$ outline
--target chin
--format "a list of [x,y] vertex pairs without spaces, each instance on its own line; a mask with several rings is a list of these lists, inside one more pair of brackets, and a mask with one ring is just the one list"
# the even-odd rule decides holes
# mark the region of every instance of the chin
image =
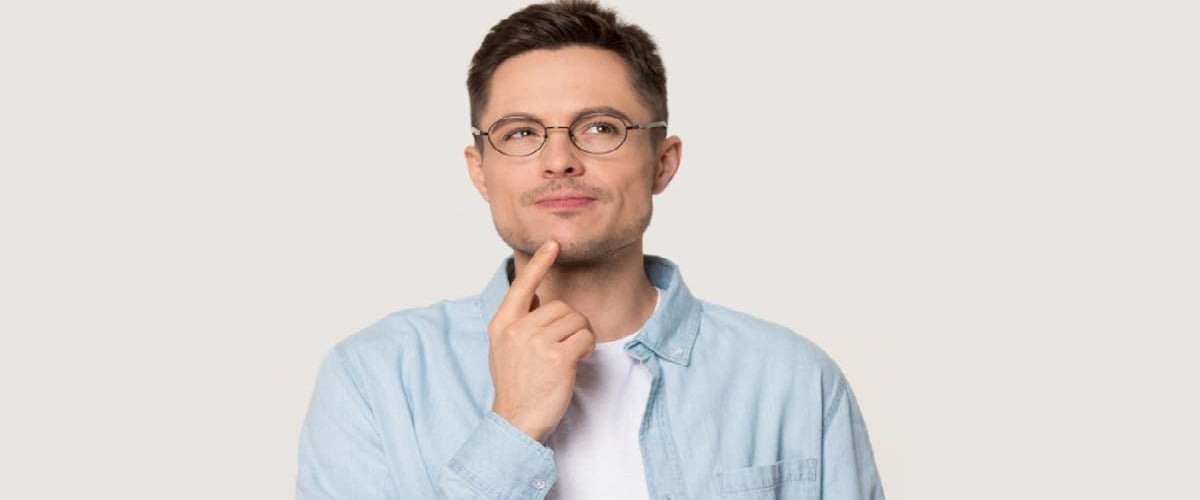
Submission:
[[577,236],[566,236],[556,234],[536,237],[521,236],[504,238],[505,242],[516,251],[531,255],[548,239],[553,239],[559,243],[560,247],[558,255],[555,260],[556,264],[580,264],[602,260],[610,252],[603,238],[581,238]]
[[608,224],[593,223],[589,224],[548,224],[544,223],[514,226],[502,224],[493,218],[499,235],[506,244],[516,252],[532,255],[547,239],[553,239],[561,245],[556,264],[583,264],[606,261],[629,245],[637,242],[648,226],[650,217],[648,213],[636,221],[614,227]]

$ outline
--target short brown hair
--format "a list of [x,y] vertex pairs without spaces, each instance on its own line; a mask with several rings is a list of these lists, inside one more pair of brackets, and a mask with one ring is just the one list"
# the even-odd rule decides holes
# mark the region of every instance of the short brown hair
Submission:
[[613,51],[625,61],[630,72],[633,86],[642,100],[654,113],[652,120],[668,120],[665,70],[656,45],[651,36],[641,28],[620,19],[615,11],[601,7],[591,0],[560,0],[555,2],[534,4],[512,14],[492,27],[473,56],[468,73],[467,84],[470,102],[470,118],[472,125],[483,128],[485,124],[479,124],[480,115],[488,103],[490,83],[496,68],[508,58],[536,49],[554,49],[572,45],[590,46]]

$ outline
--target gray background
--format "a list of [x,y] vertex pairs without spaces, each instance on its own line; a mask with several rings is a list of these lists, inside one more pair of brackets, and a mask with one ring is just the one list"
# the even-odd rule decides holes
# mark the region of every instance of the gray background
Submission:
[[[786,325],[817,342],[839,362],[859,395],[889,499],[1166,498],[1193,490],[1197,466],[1196,334],[1200,333],[1198,54],[1195,2],[990,1],[986,2],[612,2],[659,40],[668,72],[672,132],[684,138],[682,169],[656,203],[645,251],[674,259],[697,296]],[[290,498],[298,432],[320,359],[335,342],[395,310],[478,293],[508,250],[496,235],[485,205],[468,181],[460,150],[469,142],[465,82],[468,60],[489,27],[522,3],[280,2],[245,0],[197,2],[5,2],[0,7],[0,386],[5,402],[0,417],[0,498]]]

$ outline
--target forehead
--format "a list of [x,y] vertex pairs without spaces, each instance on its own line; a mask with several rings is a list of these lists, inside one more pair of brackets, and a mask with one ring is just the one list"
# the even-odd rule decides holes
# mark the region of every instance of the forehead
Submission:
[[481,117],[481,124],[486,125],[501,117],[518,114],[536,117],[550,124],[564,124],[572,119],[579,110],[602,106],[612,107],[623,112],[635,121],[648,121],[649,112],[640,101],[632,85],[628,67],[619,55],[611,51],[592,47],[570,46],[556,49],[541,49],[525,52],[506,60],[496,68],[490,85],[488,103]]

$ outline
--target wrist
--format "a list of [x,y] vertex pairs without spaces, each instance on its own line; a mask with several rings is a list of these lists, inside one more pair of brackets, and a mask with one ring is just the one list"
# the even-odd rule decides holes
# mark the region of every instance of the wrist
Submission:
[[492,411],[501,417],[513,427],[537,442],[544,444],[545,438],[549,435],[549,430],[540,428],[539,426],[531,425],[526,422],[518,416],[511,415],[504,411],[493,407]]

